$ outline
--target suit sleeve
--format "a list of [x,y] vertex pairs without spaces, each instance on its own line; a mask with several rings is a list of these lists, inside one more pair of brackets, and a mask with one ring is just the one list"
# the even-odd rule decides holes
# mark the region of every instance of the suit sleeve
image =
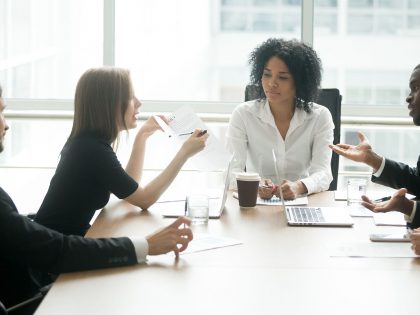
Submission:
[[409,191],[407,192],[416,196],[416,197],[420,197],[420,177],[418,171],[419,160],[417,163],[417,167],[411,167],[403,163],[396,162],[392,160],[386,159],[385,162],[385,166],[381,176],[378,177],[372,176],[372,181],[377,183],[397,189],[401,188],[405,188]]
[[0,244],[1,252],[10,258],[20,262],[25,263],[38,270],[55,273],[68,272],[102,268],[122,266],[136,264],[137,260],[134,247],[131,241],[127,238],[95,239],[84,238],[79,236],[67,236],[47,228],[19,215],[19,214],[11,209],[9,205],[0,199]]

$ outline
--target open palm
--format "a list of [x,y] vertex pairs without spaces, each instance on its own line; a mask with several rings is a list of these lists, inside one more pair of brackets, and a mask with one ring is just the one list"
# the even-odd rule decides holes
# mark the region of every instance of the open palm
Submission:
[[372,153],[372,148],[368,140],[363,133],[359,132],[358,131],[357,135],[360,141],[359,145],[353,146],[355,145],[344,144],[330,145],[330,148],[336,153],[356,162],[365,162],[368,154]]

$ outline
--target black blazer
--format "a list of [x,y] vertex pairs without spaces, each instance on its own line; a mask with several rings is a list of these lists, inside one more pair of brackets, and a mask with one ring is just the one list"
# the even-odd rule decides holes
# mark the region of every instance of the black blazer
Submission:
[[91,239],[73,235],[67,236],[47,228],[19,215],[15,205],[6,192],[0,188],[0,299],[7,307],[15,304],[31,296],[41,287],[53,281],[58,273],[137,264],[137,259],[134,246],[128,238]]
[[[396,162],[388,159],[385,160],[385,165],[382,173],[380,177],[372,176],[371,180],[374,182],[397,189],[404,188],[408,189],[408,193],[415,195],[418,200],[420,197],[420,176],[419,172],[420,166],[420,156],[419,156],[416,167],[411,167],[403,163]],[[414,218],[412,223],[408,223],[407,226],[413,229],[420,227],[420,206],[419,202],[416,202],[416,214]]]

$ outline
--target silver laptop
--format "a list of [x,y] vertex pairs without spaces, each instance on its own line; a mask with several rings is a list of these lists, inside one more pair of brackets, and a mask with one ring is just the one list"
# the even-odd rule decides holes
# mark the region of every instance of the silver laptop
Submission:
[[[292,206],[286,207],[281,189],[280,190],[280,198],[285,211],[288,224],[294,226],[334,226],[349,227],[353,225],[353,221],[346,209],[334,207],[319,207],[297,206]],[[277,162],[274,150],[272,152],[277,179],[280,184],[280,179],[277,166]]]
[[[223,190],[219,192],[219,197],[209,197],[209,218],[215,219],[220,218],[225,207],[230,181],[230,173],[231,173],[233,157],[232,157],[229,162],[226,172],[224,186]],[[161,212],[164,217],[177,217],[185,215],[185,200],[177,200],[179,201],[170,202],[154,203],[153,208]]]

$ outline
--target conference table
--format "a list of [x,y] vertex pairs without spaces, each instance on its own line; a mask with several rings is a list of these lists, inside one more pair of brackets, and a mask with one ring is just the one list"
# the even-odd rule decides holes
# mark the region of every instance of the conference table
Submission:
[[[147,263],[133,266],[64,274],[60,275],[35,314],[374,314],[420,314],[420,308],[417,303],[420,292],[420,260],[413,257],[399,258],[346,255],[349,251],[387,249],[393,246],[410,248],[410,243],[374,243],[369,240],[369,233],[376,229],[386,232],[401,231],[402,227],[376,227],[371,217],[354,218],[354,227],[288,227],[282,206],[258,206],[248,209],[241,209],[230,191],[223,216],[219,219],[213,219],[205,226],[193,226],[193,232],[235,239],[242,244],[181,255],[177,261],[173,253],[149,257]],[[88,232],[88,237],[144,236],[173,221],[153,212],[141,211],[123,201],[113,200],[100,214]],[[344,202],[334,201],[334,192],[323,192],[309,196],[309,204],[313,206],[344,206]]]

